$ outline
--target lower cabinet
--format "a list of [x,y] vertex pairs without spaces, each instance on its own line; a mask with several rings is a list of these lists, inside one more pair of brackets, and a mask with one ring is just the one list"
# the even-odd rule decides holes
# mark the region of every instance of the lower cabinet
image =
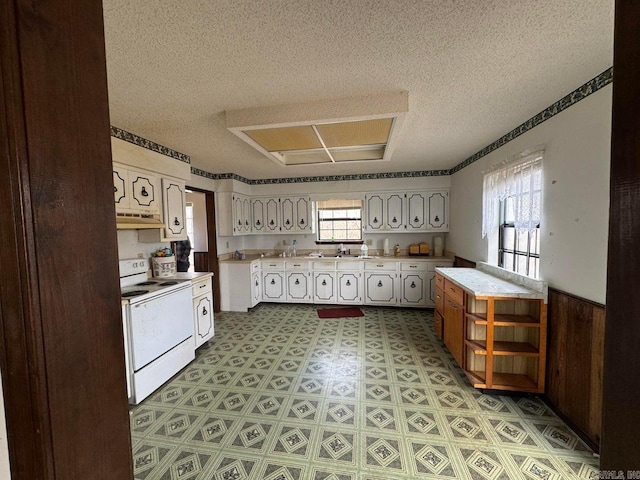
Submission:
[[262,299],[262,290],[261,286],[260,271],[252,273],[251,284],[251,307],[253,307],[259,303]]
[[336,303],[336,274],[333,272],[313,272],[313,301],[316,303]]
[[214,325],[213,302],[212,284],[210,275],[206,277],[192,281],[193,300],[193,304],[195,328],[195,347],[197,348],[214,336]]
[[310,276],[308,272],[298,271],[294,271],[290,272],[286,272],[286,300],[289,302],[306,302],[310,301],[310,290],[311,292],[309,281]]
[[286,301],[285,289],[284,272],[273,271],[275,272],[267,271],[262,273],[262,301]]
[[427,302],[427,290],[426,273],[408,273],[402,272],[400,284],[401,286],[401,291],[399,301],[400,305],[407,306],[426,306]]
[[362,273],[358,271],[337,271],[337,302],[341,304],[363,304],[363,284]]
[[460,366],[464,365],[463,359],[464,343],[464,313],[461,305],[447,295],[445,295],[444,316],[445,321],[444,326],[444,343]]
[[394,305],[397,303],[396,290],[397,274],[392,272],[365,272],[365,304],[380,305]]

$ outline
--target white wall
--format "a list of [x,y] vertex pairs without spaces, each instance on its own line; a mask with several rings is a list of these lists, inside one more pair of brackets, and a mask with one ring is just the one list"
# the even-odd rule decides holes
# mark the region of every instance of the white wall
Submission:
[[608,226],[612,85],[609,85],[453,175],[451,179],[450,202],[450,230],[447,247],[461,257],[476,261],[487,261],[488,250],[487,239],[481,239],[482,185],[483,170],[526,149],[541,145],[545,147],[544,165],[543,218],[541,225],[541,250],[540,277],[552,287],[604,304],[606,295],[606,273]]
[[138,230],[117,230],[118,250],[119,259],[138,258],[138,254],[142,253],[144,258],[148,258],[156,251],[161,248],[170,247],[170,242],[146,243],[138,242]]
[[10,480],[11,476],[10,470],[9,459],[5,413],[4,400],[2,388],[1,371],[0,373],[0,479]]

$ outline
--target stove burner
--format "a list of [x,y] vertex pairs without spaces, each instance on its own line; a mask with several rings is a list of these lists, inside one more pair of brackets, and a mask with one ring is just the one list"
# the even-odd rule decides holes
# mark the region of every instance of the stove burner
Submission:
[[159,286],[168,286],[175,285],[179,283],[178,281],[167,281],[159,284],[161,285]]
[[145,294],[149,292],[149,290],[134,290],[132,291],[126,292],[121,294],[122,298],[126,298],[133,297]]
[[144,281],[146,282],[137,283],[136,286],[145,286],[154,285],[158,282],[152,281]]

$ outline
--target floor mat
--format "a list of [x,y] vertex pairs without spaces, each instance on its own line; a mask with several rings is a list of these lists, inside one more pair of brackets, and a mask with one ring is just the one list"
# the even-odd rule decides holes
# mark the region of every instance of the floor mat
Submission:
[[360,317],[365,315],[360,308],[356,307],[345,307],[343,308],[333,308],[317,309],[317,313],[320,318],[335,318],[356,317]]

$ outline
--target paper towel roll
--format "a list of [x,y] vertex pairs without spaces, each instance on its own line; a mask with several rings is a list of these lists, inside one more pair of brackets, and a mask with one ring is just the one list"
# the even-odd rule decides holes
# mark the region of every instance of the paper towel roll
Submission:
[[434,255],[438,257],[444,256],[443,255],[443,244],[442,237],[438,236],[437,236],[433,238],[434,250]]
[[384,239],[383,254],[386,256],[390,255],[389,242],[390,241],[386,238]]

